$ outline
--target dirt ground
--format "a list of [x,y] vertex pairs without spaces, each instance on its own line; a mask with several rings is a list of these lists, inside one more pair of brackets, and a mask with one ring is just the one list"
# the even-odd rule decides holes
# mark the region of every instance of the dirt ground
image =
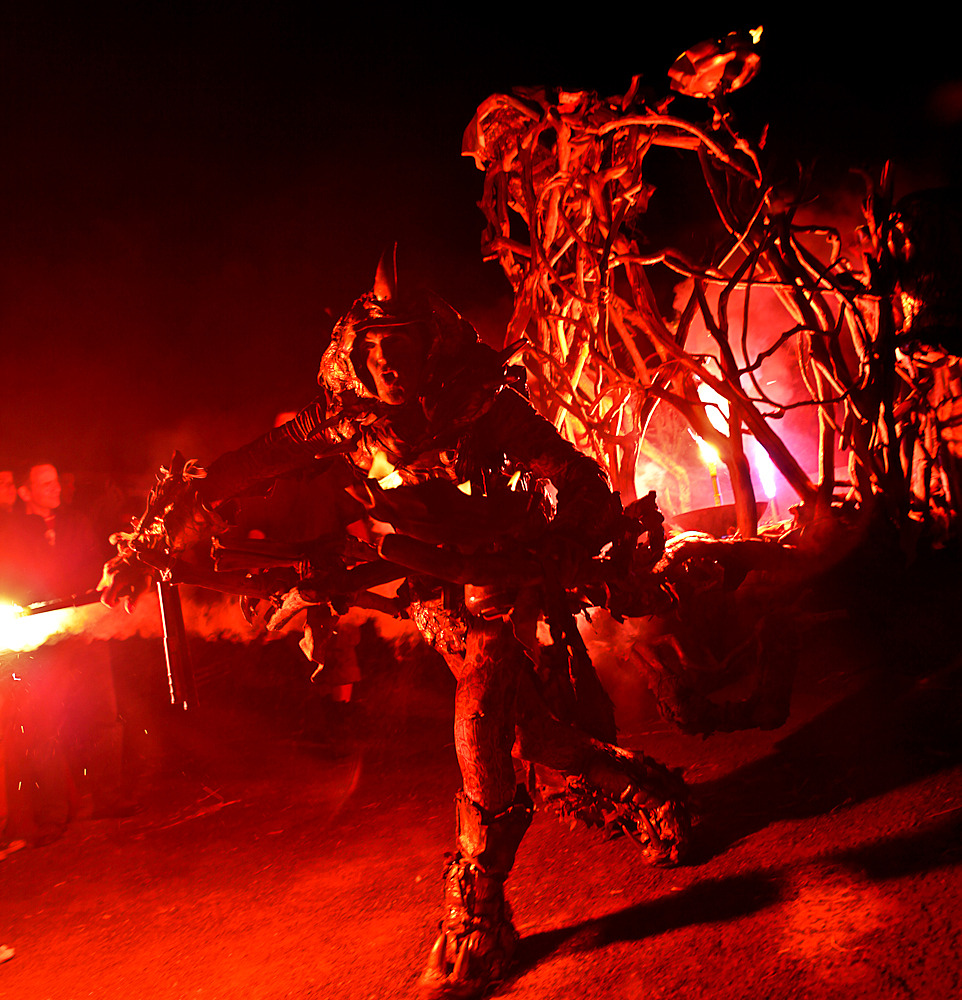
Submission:
[[[915,614],[910,631],[879,620],[867,631],[836,623],[807,632],[791,721],[778,732],[685,737],[644,713],[630,717],[622,742],[684,769],[699,811],[694,852],[684,867],[665,871],[644,867],[630,843],[563,826],[539,810],[507,887],[523,939],[516,971],[495,995],[514,998],[719,998],[937,1000],[962,996],[962,754],[957,603],[954,596]],[[380,671],[358,686],[353,716],[312,739],[266,682],[241,689],[207,678],[202,708],[182,714],[152,697],[129,697],[127,728],[138,728],[139,813],[125,819],[74,821],[64,838],[46,847],[17,850],[0,863],[0,942],[15,952],[0,968],[0,997],[12,1000],[188,1000],[319,1000],[411,997],[439,915],[442,855],[452,847],[457,767],[451,742],[451,682],[422,661],[393,675]],[[127,651],[146,673],[162,670],[159,650],[147,644]]]

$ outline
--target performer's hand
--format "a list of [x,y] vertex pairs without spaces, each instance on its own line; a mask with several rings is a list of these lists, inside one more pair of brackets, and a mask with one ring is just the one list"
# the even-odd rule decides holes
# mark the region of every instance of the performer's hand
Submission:
[[148,567],[138,561],[133,561],[128,557],[118,555],[109,560],[104,566],[101,580],[97,587],[101,602],[111,608],[123,601],[126,611],[130,613],[139,597],[151,587],[154,581],[152,572]]
[[298,614],[306,609],[320,607],[327,609],[327,614],[332,615],[326,603],[322,602],[316,594],[302,591],[298,587],[294,587],[284,595],[280,606],[268,614],[266,626],[269,631],[278,631],[286,625]]

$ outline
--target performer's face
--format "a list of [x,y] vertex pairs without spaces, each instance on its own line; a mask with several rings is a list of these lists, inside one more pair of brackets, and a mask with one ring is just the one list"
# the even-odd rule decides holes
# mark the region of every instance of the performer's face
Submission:
[[371,329],[364,334],[364,343],[366,351],[366,367],[373,381],[376,394],[381,401],[390,405],[399,405],[416,399],[421,382],[423,358],[422,340],[411,327],[399,328]]

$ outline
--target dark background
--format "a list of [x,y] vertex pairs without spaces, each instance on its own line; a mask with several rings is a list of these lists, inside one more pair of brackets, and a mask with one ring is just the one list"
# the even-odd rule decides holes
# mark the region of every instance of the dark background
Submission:
[[534,83],[623,94],[635,72],[663,92],[667,69],[679,51],[707,37],[764,23],[761,74],[731,100],[740,121],[752,135],[770,121],[768,153],[790,173],[794,158],[813,164],[825,202],[861,190],[849,166],[877,172],[887,156],[897,161],[900,192],[958,181],[962,88],[954,35],[920,3],[896,22],[867,7],[865,20],[837,5],[703,17],[686,8],[646,14],[640,5],[587,5],[577,17],[549,7],[453,6],[440,17],[353,7],[332,20],[275,4],[101,5],[73,9],[22,3],[3,8],[0,157],[0,463],[49,459],[68,469],[141,471],[166,459],[173,444],[205,460],[269,427],[275,413],[309,401],[317,362],[334,319],[370,283],[380,250],[397,239],[401,275],[433,286],[498,343],[510,305],[508,286],[497,265],[480,262],[480,173],[460,153],[461,134],[479,102],[491,93]]

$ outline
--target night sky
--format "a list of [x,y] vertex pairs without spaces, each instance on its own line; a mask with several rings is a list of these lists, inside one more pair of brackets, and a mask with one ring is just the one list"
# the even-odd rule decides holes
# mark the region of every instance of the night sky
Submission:
[[497,343],[510,306],[509,288],[497,265],[480,262],[480,172],[459,155],[462,132],[481,99],[516,85],[548,84],[622,94],[636,72],[663,91],[666,69],[681,50],[706,37],[764,23],[762,73],[731,102],[749,132],[770,121],[770,154],[780,162],[813,161],[824,191],[855,190],[848,166],[877,170],[887,156],[897,161],[900,191],[958,182],[962,73],[947,26],[920,15],[903,23],[831,26],[810,6],[803,17],[660,15],[589,5],[597,20],[568,18],[540,5],[538,15],[500,6],[470,8],[478,23],[461,28],[455,11],[431,22],[395,12],[383,20],[369,10],[335,22],[276,5],[197,4],[51,7],[23,3],[6,6],[2,24],[0,196],[0,464],[50,459],[67,469],[140,471],[161,462],[174,444],[205,460],[269,427],[277,410],[296,408],[311,399],[317,361],[335,318],[370,283],[380,250],[397,239],[401,272],[440,291]]

